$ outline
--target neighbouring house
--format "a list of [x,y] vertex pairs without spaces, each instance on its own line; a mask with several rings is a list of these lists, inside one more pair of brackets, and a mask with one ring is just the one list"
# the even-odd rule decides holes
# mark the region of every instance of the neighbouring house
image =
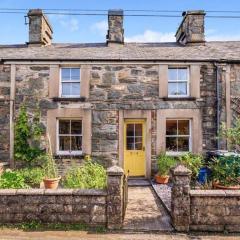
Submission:
[[108,15],[108,30],[106,43],[67,44],[52,42],[53,29],[41,9],[29,10],[29,42],[23,45],[0,45],[0,161],[14,163],[14,122],[21,104],[25,103],[28,112],[32,114],[38,101],[41,111],[41,122],[50,135],[52,147],[60,169],[63,171],[73,162],[81,163],[84,155],[89,154],[106,166],[119,165],[132,176],[144,176],[149,178],[156,168],[156,156],[163,151],[168,154],[177,155],[187,152],[204,153],[209,150],[226,149],[228,143],[216,137],[221,123],[231,126],[240,113],[240,41],[222,41],[206,42],[204,32],[205,11],[188,11],[183,13],[183,19],[176,33],[176,42],[166,43],[124,43],[123,10],[109,10]]

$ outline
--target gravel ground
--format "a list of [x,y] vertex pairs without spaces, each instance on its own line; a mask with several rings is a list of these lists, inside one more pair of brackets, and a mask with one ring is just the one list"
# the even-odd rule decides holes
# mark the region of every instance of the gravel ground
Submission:
[[159,184],[154,181],[152,181],[152,186],[154,190],[158,196],[161,200],[164,206],[168,211],[170,214],[171,210],[171,184]]

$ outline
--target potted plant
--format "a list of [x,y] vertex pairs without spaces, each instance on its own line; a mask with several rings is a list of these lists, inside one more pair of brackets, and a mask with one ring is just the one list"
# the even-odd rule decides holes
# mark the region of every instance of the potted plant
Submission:
[[155,181],[158,183],[163,184],[167,184],[169,180],[169,171],[172,167],[176,165],[176,161],[174,157],[170,156],[168,156],[164,153],[161,153],[157,158],[157,162],[158,172],[155,176]]
[[58,174],[57,168],[53,156],[52,152],[50,138],[48,134],[48,141],[47,152],[45,156],[45,165],[44,163],[45,176],[43,180],[44,184],[44,187],[47,189],[57,189],[61,178]]
[[219,189],[224,189],[235,190],[240,189],[240,156],[238,155],[232,155],[228,156],[224,156],[217,158],[219,159],[214,159],[210,166],[212,173],[213,187]]

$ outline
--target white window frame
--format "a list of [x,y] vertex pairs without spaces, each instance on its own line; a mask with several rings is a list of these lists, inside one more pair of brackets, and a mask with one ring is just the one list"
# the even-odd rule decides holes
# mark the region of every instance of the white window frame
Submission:
[[[71,67],[64,67],[64,66],[60,68],[60,83],[59,92],[59,96],[65,98],[73,98],[80,97],[81,81],[81,68],[79,67],[69,66]],[[80,87],[79,88],[79,94],[77,95],[63,95],[62,92],[62,83],[79,83]],[[79,80],[78,80],[62,81],[62,69],[79,69],[80,73],[79,78]],[[71,70],[70,72],[70,80],[71,78]]]
[[[178,156],[183,155],[189,152],[192,152],[192,120],[190,119],[180,119],[176,118],[172,119],[173,118],[167,118],[165,123],[166,125],[166,130],[167,128],[167,120],[177,120],[177,135],[169,135],[165,134],[165,149],[166,147],[166,141],[167,137],[189,137],[189,151],[166,151],[166,155],[173,156]],[[184,121],[188,120],[189,122],[189,135],[178,135],[178,121],[182,121],[180,120],[186,120]]]
[[[185,80],[178,80],[178,71],[177,74],[177,79],[175,80],[170,80],[168,77],[168,97],[173,98],[189,97],[190,93],[189,95],[189,86],[190,80],[189,82],[190,77],[190,73],[189,68],[188,66],[184,67],[186,66],[181,66],[173,67],[175,66],[172,66],[168,67],[168,72],[169,70],[170,69],[186,69],[187,71],[187,79]],[[187,94],[183,95],[173,95],[169,94],[169,83],[187,83]],[[169,74],[168,75],[169,77]]]
[[[56,142],[57,150],[56,148],[57,155],[82,155],[82,150],[76,151],[61,151],[59,148],[59,137],[62,136],[81,136],[82,138],[82,148],[83,146],[83,120],[80,118],[60,118],[58,119],[57,120],[56,137],[57,137]],[[70,120],[70,134],[59,134],[59,121],[61,121],[62,120]],[[76,134],[72,135],[71,132],[71,121],[76,121],[74,120],[81,121],[82,123],[82,134]]]

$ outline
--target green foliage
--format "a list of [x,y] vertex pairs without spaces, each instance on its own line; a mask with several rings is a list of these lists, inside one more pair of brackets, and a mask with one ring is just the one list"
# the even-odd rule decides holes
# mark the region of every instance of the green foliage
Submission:
[[24,178],[25,185],[26,184],[32,187],[39,187],[39,186],[43,179],[45,174],[43,169],[38,167],[39,168],[26,168],[18,170],[17,169],[18,173]]
[[203,157],[200,155],[196,155],[191,153],[187,153],[179,157],[179,159],[180,163],[184,165],[189,169],[192,171],[192,180],[196,180],[199,173],[200,168],[203,166]]
[[106,232],[106,228],[99,226],[94,227],[90,227],[83,223],[70,224],[56,223],[49,223],[45,224],[37,221],[32,221],[30,222],[25,222],[18,224],[0,224],[0,228],[3,229],[17,229],[27,231],[42,231],[51,230],[68,231],[72,230],[73,231],[90,231],[98,233],[102,233]]
[[176,159],[175,158],[171,156],[167,156],[166,154],[162,153],[157,157],[157,161],[158,173],[160,176],[164,176],[168,175],[170,168],[174,167],[177,163]]
[[51,154],[50,153],[46,153],[46,154],[41,156],[43,163],[44,161],[43,165],[45,178],[55,178],[59,177],[58,172],[57,166],[56,165],[55,160]]
[[101,165],[94,162],[90,160],[86,161],[85,161],[83,165],[79,167],[73,167],[67,172],[63,182],[63,186],[66,188],[71,188],[92,189],[104,189],[106,186],[106,170]]
[[223,123],[221,126],[220,133],[220,137],[223,137],[227,139],[229,144],[230,144],[232,149],[236,149],[236,150],[240,151],[240,118],[235,121],[235,126],[231,128],[227,128],[225,124]]
[[14,189],[29,188],[29,187],[25,182],[25,180],[22,174],[17,171],[6,170],[0,177],[0,189]]
[[215,158],[213,162],[209,166],[212,171],[212,176],[213,180],[220,183],[221,184],[226,186],[231,185],[239,185],[240,183],[240,157],[238,156],[233,155],[229,156],[224,156],[220,157],[217,159]]
[[42,135],[42,130],[40,126],[40,113],[39,109],[36,110],[33,118],[33,122],[31,123],[28,116],[26,109],[24,105],[22,105],[20,109],[19,114],[16,120],[15,129],[15,139],[14,150],[15,154],[14,156],[16,161],[19,161],[26,164],[28,166],[33,166],[35,163],[36,158],[42,154],[42,150],[39,147],[40,139],[41,133]]

